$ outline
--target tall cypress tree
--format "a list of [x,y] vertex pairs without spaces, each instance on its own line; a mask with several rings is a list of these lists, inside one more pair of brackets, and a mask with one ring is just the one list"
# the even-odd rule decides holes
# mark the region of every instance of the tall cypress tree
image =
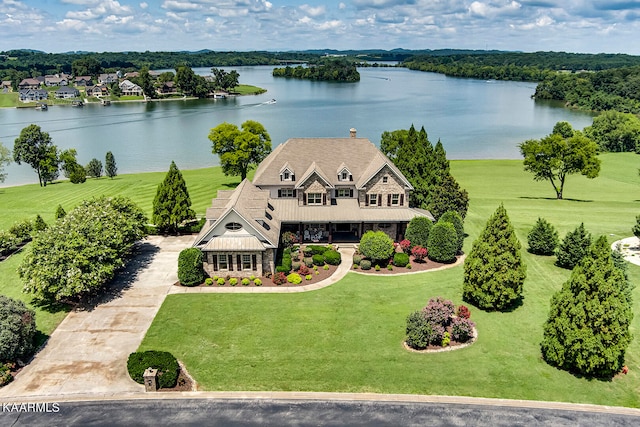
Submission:
[[629,301],[624,295],[625,281],[624,274],[614,266],[610,249],[605,237],[601,236],[589,249],[573,270],[570,278],[552,298],[549,317],[544,326],[544,333],[541,345],[542,355],[547,362],[562,369],[592,377],[611,377],[622,369],[626,350],[631,340],[631,335],[629,329],[633,315]]
[[117,174],[117,169],[116,162],[114,156],[111,151],[110,151],[106,153],[105,162],[105,174],[110,178],[114,178]]
[[464,266],[463,299],[484,310],[502,310],[508,308],[522,298],[523,284],[526,277],[526,268],[520,253],[521,245],[509,220],[506,210],[501,204],[496,211],[489,219],[479,238],[473,243],[473,247],[465,261]]
[[157,192],[153,204],[153,215],[152,220],[160,231],[177,232],[178,226],[185,220],[195,219],[195,212],[190,208],[191,202],[186,184],[181,173],[173,161],[163,182],[158,185]]

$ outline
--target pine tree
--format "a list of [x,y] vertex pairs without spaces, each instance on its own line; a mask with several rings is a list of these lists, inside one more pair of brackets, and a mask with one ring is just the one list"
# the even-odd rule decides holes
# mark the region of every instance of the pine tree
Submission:
[[63,218],[65,215],[66,217],[66,212],[62,206],[60,205],[58,205],[56,209],[55,216],[56,220]]
[[37,215],[34,222],[33,229],[33,233],[46,230],[48,226],[41,216],[38,213]]
[[183,221],[195,218],[195,212],[190,208],[191,202],[186,184],[181,173],[173,161],[163,182],[159,184],[153,204],[153,215],[152,219],[155,225],[162,231],[177,232],[179,226]]
[[117,169],[115,159],[111,151],[110,151],[106,153],[105,164],[105,172],[108,177],[111,178],[115,177],[117,174]]
[[553,225],[542,218],[538,218],[536,223],[528,235],[528,240],[529,252],[538,255],[553,255],[558,244],[558,234]]
[[445,212],[452,210],[457,212],[462,218],[466,217],[468,207],[469,199],[467,191],[461,188],[452,175],[447,174],[440,178],[439,184],[429,187],[429,196],[426,207],[432,214],[437,221]]
[[570,278],[552,298],[549,317],[544,326],[544,333],[541,345],[542,355],[547,362],[562,369],[591,377],[611,377],[622,369],[626,350],[631,340],[629,328],[633,315],[630,303],[624,295],[624,275],[614,264],[611,255],[611,251],[605,237],[601,236],[589,249],[573,270]]
[[557,250],[556,254],[557,258],[556,265],[568,269],[573,269],[586,253],[592,242],[591,234],[586,231],[582,222],[574,231],[567,233]]
[[509,220],[506,210],[501,204],[496,211],[489,219],[479,238],[473,243],[473,247],[465,261],[464,268],[463,299],[484,310],[502,310],[511,307],[522,297],[523,285],[526,275],[526,267],[522,260],[520,252],[521,245]]

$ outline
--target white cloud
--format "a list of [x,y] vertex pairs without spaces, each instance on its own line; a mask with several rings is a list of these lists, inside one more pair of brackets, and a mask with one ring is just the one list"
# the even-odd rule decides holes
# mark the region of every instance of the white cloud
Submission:
[[148,3],[144,2],[143,2],[139,4],[139,7],[144,10],[148,8]]
[[305,12],[308,16],[314,17],[318,17],[323,15],[326,13],[326,9],[324,5],[314,7],[307,4],[300,5],[300,9]]
[[522,6],[518,1],[512,1],[504,5],[500,5],[496,6],[492,4],[475,1],[469,6],[469,11],[470,15],[480,17],[486,18],[490,17],[494,17],[505,14],[511,14],[518,11]]
[[535,22],[519,25],[511,24],[510,27],[514,29],[527,30],[532,30],[538,28],[550,26],[556,22],[550,17],[545,15],[535,20]]
[[185,12],[199,10],[201,9],[201,5],[192,2],[171,0],[166,0],[168,1],[164,1],[161,7],[170,11],[178,13],[181,12]]

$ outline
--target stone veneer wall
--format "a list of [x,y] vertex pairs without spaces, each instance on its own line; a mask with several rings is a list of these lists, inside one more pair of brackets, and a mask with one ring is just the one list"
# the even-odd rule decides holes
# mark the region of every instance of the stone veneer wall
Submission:
[[[396,205],[399,207],[408,206],[409,196],[409,192],[405,190],[404,186],[390,168],[386,166],[378,172],[367,184],[364,191],[360,190],[358,195],[360,207],[366,207],[367,200],[369,193],[382,195],[382,203],[380,207],[387,207],[387,199],[389,194],[404,194],[403,204]],[[388,182],[383,184],[383,177],[388,175]]]

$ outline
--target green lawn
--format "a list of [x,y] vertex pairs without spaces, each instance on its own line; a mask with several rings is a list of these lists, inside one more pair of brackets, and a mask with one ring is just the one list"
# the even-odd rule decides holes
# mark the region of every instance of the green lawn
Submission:
[[[607,381],[581,379],[549,366],[541,360],[539,346],[551,296],[569,276],[569,272],[555,267],[553,257],[539,257],[523,252],[528,269],[523,305],[510,313],[485,313],[472,307],[472,319],[478,324],[479,340],[469,348],[452,352],[426,355],[406,352],[402,348],[406,315],[426,304],[429,298],[440,295],[461,303],[462,267],[408,276],[370,278],[352,273],[337,284],[319,291],[293,295],[247,294],[170,295],[166,299],[141,345],[141,349],[168,350],[186,363],[187,368],[204,390],[284,390],[439,394],[577,402],[640,407],[640,345],[637,338],[631,343],[626,360],[630,374]],[[556,201],[550,183],[536,183],[524,172],[520,161],[452,161],[452,172],[470,194],[471,204],[465,227],[470,236],[465,243],[466,252],[499,202],[504,204],[522,242],[538,217],[543,216],[558,228],[562,236],[581,222],[594,234],[606,234],[612,241],[628,234],[640,210],[638,158],[635,154],[604,154],[601,177],[591,180],[571,176],[565,187],[566,200]],[[640,286],[634,292],[636,317],[631,326],[635,336],[640,328]],[[630,266],[631,280],[640,285],[640,266]]]
[[[119,175],[113,179],[103,177],[99,179],[88,179],[84,184],[72,184],[68,181],[61,181],[41,188],[37,184],[12,187],[0,188],[0,229],[7,230],[14,222],[28,218],[32,219],[39,213],[47,223],[53,222],[56,207],[61,204],[67,212],[83,200],[104,195],[120,195],[129,197],[151,217],[153,200],[157,186],[164,178],[166,172],[153,173]],[[22,283],[16,271],[23,255],[18,254],[0,263],[0,294],[10,296],[22,300],[36,310],[36,320],[38,329],[45,335],[50,334],[65,316],[67,309],[59,307],[49,308],[33,306],[30,296],[22,293]],[[221,167],[182,171],[190,193],[194,208],[198,215],[203,215],[217,188],[234,188],[238,183],[238,177],[227,177],[222,174]]]

